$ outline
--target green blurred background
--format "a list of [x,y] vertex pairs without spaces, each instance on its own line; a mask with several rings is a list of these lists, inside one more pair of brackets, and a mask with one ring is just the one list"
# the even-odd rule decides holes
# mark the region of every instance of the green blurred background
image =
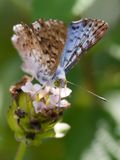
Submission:
[[13,160],[19,143],[15,140],[13,132],[9,128],[6,118],[6,114],[11,101],[9,93],[9,86],[19,81],[24,74],[20,68],[21,60],[15,49],[13,47],[10,40],[13,33],[12,29],[13,25],[21,22],[30,23],[39,18],[44,18],[49,19],[49,18],[62,20],[67,24],[71,21],[86,17],[102,19],[109,23],[109,30],[102,40],[88,52],[72,70],[68,73],[67,79],[72,82],[88,89],[108,99],[108,102],[103,102],[97,98],[96,98],[77,87],[69,85],[69,87],[73,89],[72,95],[67,99],[72,103],[71,108],[66,111],[64,115],[64,122],[71,124],[71,129],[65,137],[61,139],[52,139],[44,141],[44,143],[38,147],[28,147],[24,159],[30,160],[34,159],[35,160],[88,160],[120,160],[120,0],[19,0],[0,0],[0,21],[1,19],[0,28],[0,79],[0,160]]

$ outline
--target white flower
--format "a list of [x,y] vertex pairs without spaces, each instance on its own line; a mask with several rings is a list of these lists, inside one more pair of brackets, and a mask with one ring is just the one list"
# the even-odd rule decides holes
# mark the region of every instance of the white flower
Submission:
[[56,104],[60,101],[60,97],[61,96],[57,95],[52,94],[51,96],[50,94],[49,100],[49,104],[50,106],[54,106],[55,108]]
[[64,99],[60,101],[61,102],[56,105],[56,106],[66,108],[71,105],[70,104],[67,100],[66,100]]
[[53,95],[58,95],[62,98],[69,96],[71,94],[72,90],[66,87],[64,88],[58,88],[52,87],[51,89],[51,93],[55,94]]
[[34,84],[34,86],[31,82],[27,82],[24,86],[21,87],[22,91],[26,93],[30,93],[31,96],[35,95],[35,94],[41,90],[41,85],[37,84]]
[[42,87],[38,94],[39,95],[39,99],[43,98],[44,97],[48,94],[49,94],[50,90],[50,86],[47,86],[43,89]]
[[46,107],[46,106],[43,102],[39,102],[33,101],[33,105],[36,113],[43,112],[43,111]]
[[71,127],[69,127],[71,126],[66,123],[62,123],[58,122],[54,127],[55,135],[56,138],[61,138],[65,136],[68,131],[68,129],[69,131]]

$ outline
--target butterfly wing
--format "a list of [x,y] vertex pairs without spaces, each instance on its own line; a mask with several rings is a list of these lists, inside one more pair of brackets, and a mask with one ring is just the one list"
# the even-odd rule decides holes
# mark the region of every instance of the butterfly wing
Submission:
[[65,72],[69,71],[74,64],[78,61],[81,55],[90,48],[98,42],[103,36],[108,27],[108,24],[101,20],[93,19],[84,19],[79,21],[73,22],[71,23],[68,28],[67,39],[63,52],[61,57],[61,61],[60,63],[63,68],[64,68]]
[[39,20],[33,23],[29,26],[23,23],[14,26],[13,29],[14,33],[15,33],[12,38],[12,41],[15,47],[18,51],[23,60],[23,70],[30,74],[40,81],[42,84],[50,79],[56,70],[57,66],[58,66],[61,54],[64,47],[65,42],[66,38],[66,32],[67,34],[66,28],[63,23],[63,22],[55,20],[51,20],[45,21],[43,19],[39,19]]

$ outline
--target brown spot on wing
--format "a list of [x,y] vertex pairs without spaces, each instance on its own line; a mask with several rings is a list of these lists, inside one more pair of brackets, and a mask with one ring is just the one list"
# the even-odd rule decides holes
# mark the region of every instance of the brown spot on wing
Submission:
[[[67,30],[63,22],[55,20],[51,20],[45,21],[43,19],[39,19],[39,20],[32,24],[31,28],[36,37],[44,56],[43,55],[42,61],[48,66],[51,71],[51,73],[52,75],[55,71],[58,65],[62,51],[63,50],[66,39]],[[49,64],[48,61],[48,59],[49,60]],[[47,55],[47,59],[46,57]],[[48,58],[49,56],[49,59]]]
[[15,25],[13,28],[14,34],[12,37],[12,41],[15,47],[18,51],[24,62],[22,66],[23,70],[33,76],[41,82],[45,80],[45,79],[49,81],[50,78],[52,77],[56,70],[58,66],[60,59],[60,58],[66,39],[67,30],[65,26],[62,21],[52,20],[44,21],[43,19],[39,19],[39,20],[35,22],[28,26],[28,25],[23,23]]
[[12,38],[12,41],[15,47],[19,52],[19,54],[23,57],[28,53],[32,52],[32,49],[40,50],[38,51],[41,52],[41,50],[38,42],[31,28],[26,24],[25,25],[22,21],[22,23],[14,26],[13,29],[15,33]]

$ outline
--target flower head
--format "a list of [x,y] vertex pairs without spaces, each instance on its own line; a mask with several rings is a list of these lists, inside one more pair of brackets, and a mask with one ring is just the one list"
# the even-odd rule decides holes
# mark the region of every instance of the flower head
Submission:
[[41,140],[48,137],[56,137],[57,133],[54,127],[61,119],[63,115],[64,110],[66,110],[70,105],[70,104],[65,98],[69,96],[72,91],[68,88],[67,87],[61,88],[60,88],[53,86],[44,86],[44,87],[39,84],[33,84],[28,77],[26,78],[27,77],[23,78],[21,82],[18,83],[10,88],[10,92],[12,93],[13,98],[13,102],[11,108],[9,109],[8,116],[8,121],[10,126],[15,132],[15,133],[17,140],[23,141],[29,144],[36,144],[40,143]]

